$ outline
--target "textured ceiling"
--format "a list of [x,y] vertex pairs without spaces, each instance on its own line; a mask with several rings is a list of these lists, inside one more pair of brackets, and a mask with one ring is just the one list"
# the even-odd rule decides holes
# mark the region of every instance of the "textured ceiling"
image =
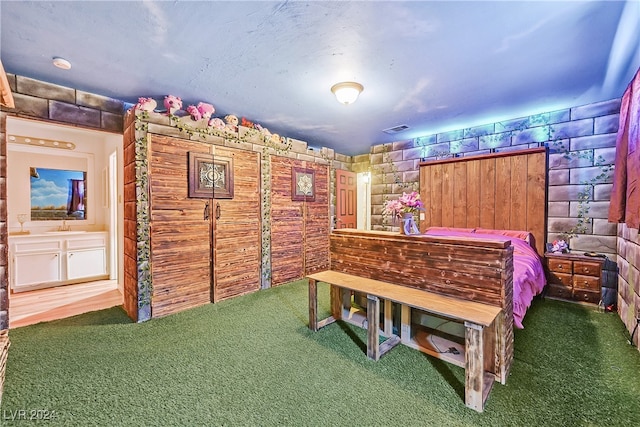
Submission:
[[[168,94],[180,96],[185,106],[202,101],[215,105],[217,117],[230,113],[245,117],[280,134],[307,141],[311,147],[327,146],[345,154],[368,153],[371,145],[400,140],[619,97],[640,65],[640,2],[634,1],[544,1],[522,2],[489,1],[355,2],[269,2],[146,2],[132,1],[82,2],[0,1],[0,57],[6,71],[135,103],[140,95],[161,99]],[[347,107],[336,102],[329,87],[342,80],[358,80],[365,88],[357,102]],[[73,66],[65,72],[50,65],[53,56],[65,57]],[[405,124],[409,130],[389,136],[381,130]]]

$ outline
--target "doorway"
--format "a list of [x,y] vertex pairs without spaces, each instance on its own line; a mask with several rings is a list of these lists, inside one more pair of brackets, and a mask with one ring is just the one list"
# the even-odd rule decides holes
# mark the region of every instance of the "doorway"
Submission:
[[370,230],[371,228],[371,176],[370,172],[362,172],[357,174],[357,229]]
[[356,173],[344,170],[336,170],[336,197],[337,195],[335,218],[335,228],[357,228],[357,190]]
[[[9,116],[6,121],[7,147],[7,224],[9,240],[9,286],[10,327],[22,326],[34,322],[51,320],[122,304],[121,288],[123,273],[121,224],[123,215],[122,196],[122,135]],[[34,239],[49,234],[48,243],[57,230],[69,230],[75,234],[89,232],[102,232],[106,237],[105,260],[107,271],[105,275],[87,277],[86,281],[76,279],[74,274],[66,273],[67,280],[37,283],[32,290],[25,289],[21,292],[12,292],[11,284],[15,269],[12,252],[14,237]],[[31,166],[55,169],[65,169],[80,164],[87,167],[79,166],[86,174],[86,215],[79,220],[65,222],[57,220],[32,220],[29,214],[31,210],[31,188],[29,172]],[[61,243],[59,257],[67,252],[58,265],[64,279],[65,271],[71,272],[68,257],[90,253],[79,247],[72,255],[67,243]],[[17,221],[18,215],[27,218],[23,225]],[[36,300],[49,302],[42,306],[35,305]]]

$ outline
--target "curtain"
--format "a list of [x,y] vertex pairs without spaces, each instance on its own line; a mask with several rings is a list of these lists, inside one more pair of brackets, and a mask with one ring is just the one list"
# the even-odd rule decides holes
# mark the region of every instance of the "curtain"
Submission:
[[619,125],[616,142],[616,151],[614,175],[608,217],[609,222],[626,223],[629,228],[640,229],[640,68],[623,94],[621,102]]
[[67,214],[70,215],[77,211],[84,211],[84,180],[74,179],[70,179],[70,192],[68,202],[68,210]]

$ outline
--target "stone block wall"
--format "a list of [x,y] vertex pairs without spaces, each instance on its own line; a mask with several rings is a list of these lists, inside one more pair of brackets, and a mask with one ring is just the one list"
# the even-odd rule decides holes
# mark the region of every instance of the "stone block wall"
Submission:
[[10,109],[5,107],[1,109],[12,115],[68,124],[118,133],[122,133],[123,127],[124,102],[106,97],[21,76],[12,74],[7,74],[8,79],[15,103],[15,109]]
[[608,205],[612,183],[610,174],[615,155],[615,143],[619,116],[620,98],[576,107],[554,111],[420,137],[413,140],[407,140],[373,146],[368,154],[353,157],[353,170],[357,172],[372,171],[372,228],[379,230],[394,228],[382,214],[384,201],[400,196],[404,192],[419,190],[419,162],[453,156],[470,156],[489,153],[524,149],[545,145],[549,147],[548,241],[573,233],[583,223],[582,229],[570,242],[573,249],[584,251],[595,251],[612,255],[616,254],[616,225],[607,223]]
[[[618,310],[621,320],[631,335],[640,317],[640,236],[637,230],[629,228],[623,223],[617,226],[618,232],[617,250],[618,254],[617,263],[619,271],[618,280]],[[634,346],[640,350],[640,330],[636,330],[633,341]]]

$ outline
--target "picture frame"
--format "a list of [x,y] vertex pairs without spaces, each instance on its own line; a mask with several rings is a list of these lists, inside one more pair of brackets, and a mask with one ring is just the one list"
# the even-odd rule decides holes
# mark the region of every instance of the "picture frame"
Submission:
[[293,201],[315,201],[315,170],[304,168],[293,167],[292,171],[291,192]]
[[230,157],[214,155],[206,153],[188,152],[188,197],[193,198],[198,198],[233,199],[233,159]]

